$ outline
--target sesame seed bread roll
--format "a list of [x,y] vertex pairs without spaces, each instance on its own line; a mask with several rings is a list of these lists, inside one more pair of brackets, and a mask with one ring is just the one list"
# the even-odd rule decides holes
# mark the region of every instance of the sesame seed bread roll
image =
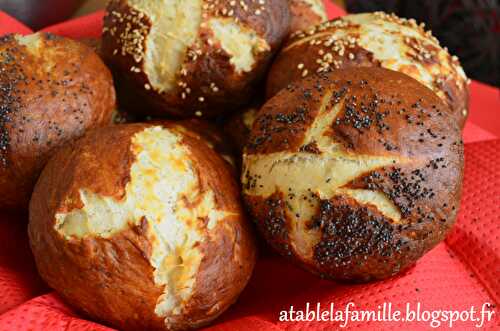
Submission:
[[382,67],[407,74],[432,90],[448,105],[457,123],[463,129],[468,113],[469,99],[468,80],[456,56],[451,56],[446,48],[441,47],[438,40],[429,31],[425,31],[423,24],[419,25],[412,19],[408,20],[380,12],[348,15],[293,34],[284,46],[273,65],[268,76],[267,87],[267,96],[271,97],[293,81],[313,74],[351,67]]
[[447,109],[446,104],[430,90],[415,80],[401,73],[380,68],[349,68],[307,77],[303,80],[292,83],[267,102],[258,114],[244,153],[242,179],[244,199],[253,218],[265,238],[277,251],[302,267],[326,278],[348,281],[367,281],[386,278],[404,270],[444,239],[455,221],[460,201],[463,171],[463,147],[460,130]]
[[9,34],[0,38],[0,209],[8,209],[22,211],[26,209],[35,183],[46,162],[55,150],[67,142],[82,136],[87,130],[111,124],[113,112],[115,108],[115,93],[111,73],[92,49],[77,41],[44,33],[38,33],[26,36]]
[[193,134],[171,123],[128,124],[118,125],[90,132],[81,139],[61,149],[48,163],[35,188],[30,206],[29,236],[31,246],[40,276],[71,305],[92,318],[121,330],[185,330],[197,328],[210,323],[234,302],[249,280],[255,263],[256,249],[250,226],[246,221],[239,197],[239,187],[230,166],[215,152]]
[[288,0],[290,8],[291,20],[290,31],[293,32],[300,30],[304,30],[308,28],[319,24],[328,20],[327,15],[323,0]]
[[[211,117],[236,109],[245,104],[253,95],[257,85],[264,76],[271,59],[288,32],[290,17],[287,0],[160,0],[156,1],[142,0],[111,0],[108,5],[104,23],[102,46],[104,56],[115,71],[123,94],[134,96],[135,101],[123,105],[151,115],[186,117],[198,116]],[[144,101],[150,106],[144,108]]]

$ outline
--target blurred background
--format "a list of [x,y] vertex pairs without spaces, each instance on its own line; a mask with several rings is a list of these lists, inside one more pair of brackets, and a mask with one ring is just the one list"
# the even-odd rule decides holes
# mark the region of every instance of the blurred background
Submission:
[[383,11],[396,13],[398,16],[415,19],[419,22],[426,22],[426,28],[432,30],[434,35],[439,39],[442,45],[448,47],[451,53],[458,56],[469,77],[496,86],[500,86],[500,0],[346,0],[342,2],[348,12],[356,13],[360,12]]
[[[440,41],[442,45],[448,47],[451,53],[458,56],[469,77],[500,88],[500,0],[325,0],[331,1],[352,13],[379,11],[391,12],[406,18],[413,18],[420,22],[425,22],[427,26]],[[35,30],[69,18],[84,15],[105,7],[108,0],[0,0],[0,9],[19,19]]]

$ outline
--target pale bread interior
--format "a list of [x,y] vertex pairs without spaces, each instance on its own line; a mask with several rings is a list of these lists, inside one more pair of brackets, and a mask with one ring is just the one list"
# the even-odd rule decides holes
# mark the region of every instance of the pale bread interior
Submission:
[[180,314],[193,293],[196,277],[203,255],[198,247],[207,237],[207,231],[214,229],[220,220],[232,214],[217,209],[212,189],[201,192],[197,173],[194,169],[189,150],[182,144],[180,135],[161,127],[152,127],[135,134],[132,139],[132,150],[136,158],[130,169],[130,180],[126,187],[125,197],[119,202],[113,198],[99,195],[84,188],[79,192],[83,208],[55,215],[56,220],[55,229],[67,239],[78,238],[99,237],[112,239],[113,235],[138,224],[144,217],[148,225],[147,240],[151,243],[152,251],[149,261],[154,270],[154,283],[164,287],[164,294],[158,298],[155,313],[161,317],[166,317],[167,325],[171,317]]
[[239,23],[236,23],[233,19],[227,18],[219,19],[210,19],[209,24],[210,28],[213,32],[215,39],[220,42],[221,46],[231,57],[230,62],[234,67],[237,73],[252,71],[255,61],[256,63],[256,55],[262,52],[270,51],[270,47],[264,39],[258,36],[254,30],[246,27]]
[[26,47],[31,53],[36,54],[39,52],[37,51],[41,44],[42,39],[41,39],[39,34],[37,33],[33,33],[35,34],[25,35],[26,36],[20,35],[15,35],[15,38],[18,43]]
[[[308,68],[310,72],[321,71],[321,64],[334,54],[339,54],[347,57],[356,55],[352,48],[356,45],[372,53],[375,60],[379,61],[382,67],[407,74],[432,90],[442,99],[446,101],[447,97],[444,91],[439,86],[439,81],[454,77],[454,81],[458,88],[465,88],[467,78],[456,57],[452,57],[445,48],[441,47],[438,40],[430,33],[424,31],[423,27],[417,25],[411,20],[406,20],[384,13],[372,13],[352,14],[344,16],[339,20],[327,22],[319,26],[297,33],[302,37],[284,48],[283,53],[300,45],[308,43],[326,46],[326,50],[317,55],[318,68]],[[431,57],[436,59],[432,62],[427,62]]]
[[[396,223],[401,222],[401,214],[399,209],[383,192],[363,189],[350,189],[342,187],[360,176],[374,170],[397,163],[405,163],[409,161],[399,157],[368,155],[349,153],[338,143],[334,142],[328,131],[343,106],[342,102],[330,107],[331,92],[324,95],[319,114],[305,135],[304,145],[315,142],[321,153],[293,152],[285,151],[266,154],[256,154],[244,155],[242,180],[246,195],[267,198],[277,191],[283,192],[285,199],[287,218],[292,221],[289,237],[295,251],[308,261],[313,259],[313,247],[319,242],[321,234],[318,230],[307,228],[307,221],[314,217],[318,209],[318,201],[310,198],[313,193],[321,199],[330,199],[336,196],[348,196],[363,205],[370,205],[376,208],[381,213]],[[254,178],[259,178],[258,185],[246,187],[248,173]]]
[[146,48],[144,58],[144,70],[153,88],[159,92],[169,91],[175,87],[178,72],[182,65],[186,56],[187,50],[197,39],[202,16],[202,9],[203,1],[199,0],[185,0],[181,1],[171,0],[157,0],[153,1],[145,0],[127,0],[131,7],[147,16],[152,23],[152,26],[146,40]]
[[[199,0],[186,0],[182,1],[168,0],[147,1],[143,0],[128,0],[128,4],[141,15],[146,16],[152,24],[151,28],[146,37],[146,44],[143,56],[140,56],[136,59],[144,59],[144,71],[148,78],[151,87],[159,93],[171,91],[178,85],[183,87],[179,74],[184,70],[184,64],[188,61],[194,61],[202,53],[199,32],[201,26],[208,26],[212,33],[212,37],[208,41],[210,47],[220,47],[231,56],[229,60],[237,74],[249,72],[253,69],[257,59],[256,55],[262,52],[270,51],[270,47],[265,39],[257,35],[256,31],[240,22],[236,21],[234,17],[220,18],[210,18],[206,21],[206,2]],[[136,71],[135,65],[131,70]]]

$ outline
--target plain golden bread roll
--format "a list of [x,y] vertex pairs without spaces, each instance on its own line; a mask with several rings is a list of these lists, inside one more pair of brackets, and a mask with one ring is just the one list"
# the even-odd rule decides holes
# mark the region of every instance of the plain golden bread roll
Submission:
[[290,31],[295,32],[293,31],[304,30],[312,26],[315,26],[327,20],[327,15],[326,10],[324,6],[323,0],[288,0],[290,8],[291,20],[290,27]]
[[142,102],[148,102],[150,108],[129,106],[139,110],[147,109],[153,115],[170,115],[183,117],[196,116],[211,117],[239,107],[249,100],[268,67],[273,55],[288,32],[290,17],[287,0],[187,0],[183,1],[175,0],[111,0],[108,6],[104,23],[102,47],[104,55],[116,73],[125,94],[138,93]]
[[45,163],[58,147],[69,141],[82,135],[88,129],[111,124],[112,114],[115,107],[115,93],[111,74],[99,57],[88,47],[78,42],[49,34],[40,33],[27,36],[11,35],[0,37],[0,209],[27,208],[31,193],[37,178]]
[[258,108],[254,107],[251,107],[246,109],[241,112],[237,113],[230,117],[224,125],[223,130],[226,135],[231,138],[232,144],[239,155],[241,156],[242,152],[247,140],[258,112]]
[[290,85],[268,101],[258,114],[244,153],[242,178],[244,198],[250,212],[267,241],[279,252],[306,269],[327,278],[352,281],[366,281],[385,278],[404,270],[443,239],[454,223],[459,206],[463,168],[463,146],[459,129],[442,100],[427,88],[408,76],[397,72],[379,68],[349,68],[309,77]]
[[370,67],[377,66],[405,73],[430,88],[450,107],[458,124],[463,127],[468,114],[468,80],[456,56],[451,56],[446,49],[441,47],[438,41],[429,31],[425,31],[423,25],[418,25],[413,19],[407,20],[384,12],[348,15],[293,34],[285,45],[271,68],[266,89],[269,98],[293,81],[317,73],[326,72],[341,68],[353,67]]
[[91,132],[78,141],[60,150],[48,163],[36,185],[30,205],[29,237],[40,276],[69,303],[92,318],[122,330],[182,330],[196,328],[209,323],[229,307],[237,298],[251,276],[256,256],[255,245],[250,226],[246,222],[239,198],[239,187],[228,164],[205,144],[180,130],[168,128],[169,124],[124,124]]

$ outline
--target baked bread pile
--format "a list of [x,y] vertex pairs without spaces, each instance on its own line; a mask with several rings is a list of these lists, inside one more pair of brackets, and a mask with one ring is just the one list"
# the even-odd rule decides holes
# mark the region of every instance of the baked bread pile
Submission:
[[104,56],[112,66],[122,76],[124,93],[131,93],[147,103],[146,114],[169,115],[184,117],[196,116],[212,117],[245,104],[256,90],[258,81],[262,79],[273,55],[288,32],[290,16],[287,1],[281,0],[252,1],[178,0],[111,0],[104,21],[102,48]]
[[427,30],[412,21],[381,13],[351,15],[328,22],[322,1],[302,0],[110,0],[101,39],[79,42],[47,34],[36,34],[24,37],[12,35],[0,37],[0,208],[26,211],[29,203],[29,239],[41,278],[77,310],[96,321],[124,330],[187,330],[208,325],[234,303],[249,281],[257,256],[257,237],[252,224],[272,248],[301,267],[323,277],[341,281],[367,281],[387,278],[409,267],[444,238],[456,220],[461,195],[463,164],[461,132],[468,110],[467,79],[456,58],[450,55]]

